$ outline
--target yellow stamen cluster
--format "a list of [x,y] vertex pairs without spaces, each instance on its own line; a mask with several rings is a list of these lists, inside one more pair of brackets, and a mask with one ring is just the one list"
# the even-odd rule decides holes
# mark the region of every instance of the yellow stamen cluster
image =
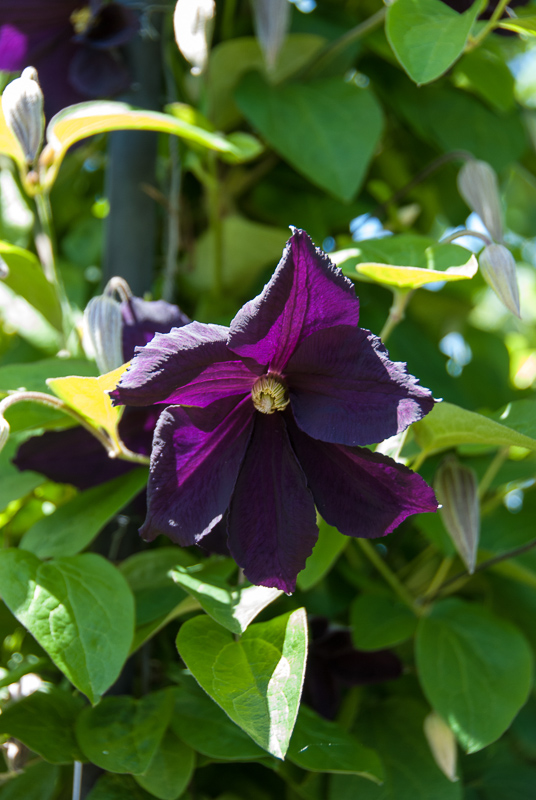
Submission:
[[281,377],[269,373],[260,377],[255,383],[252,389],[252,397],[253,403],[256,409],[265,414],[271,414],[277,411],[281,411],[285,409],[289,403],[289,399],[286,393],[286,387]]
[[93,20],[93,15],[89,6],[85,6],[72,12],[70,16],[70,21],[73,26],[75,33],[79,35],[85,33],[92,26]]

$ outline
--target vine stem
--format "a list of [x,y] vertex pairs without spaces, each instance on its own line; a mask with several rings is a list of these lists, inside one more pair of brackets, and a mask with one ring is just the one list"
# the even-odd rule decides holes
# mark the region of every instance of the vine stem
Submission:
[[324,69],[326,65],[342,52],[350,45],[362,38],[374,30],[382,24],[386,15],[386,9],[383,8],[347,32],[338,39],[328,45],[318,53],[316,53],[312,61],[305,65],[303,69],[298,71],[294,77],[307,78],[319,73]]
[[118,458],[146,465],[149,464],[149,459],[145,456],[132,452],[121,443],[117,445],[111,442],[103,431],[94,427],[79,413],[67,405],[60,399],[45,393],[34,391],[16,392],[5,397],[0,403],[0,420],[4,419],[5,412],[12,406],[20,402],[34,402],[60,411],[73,418],[98,440],[111,458]]
[[466,52],[470,51],[480,45],[481,43],[496,26],[496,24],[501,17],[508,4],[509,0],[499,0],[499,1],[488,22],[483,28],[477,36],[470,40],[466,48]]
[[509,447],[505,447],[499,449],[489,465],[479,484],[478,491],[479,498],[482,499],[489,488],[493,480],[508,457],[509,453]]
[[466,229],[456,231],[440,241],[440,244],[446,244],[451,242],[457,239],[465,236],[469,236],[478,238],[484,242],[488,246],[492,244],[491,239],[485,235],[479,232]]
[[54,286],[62,309],[63,319],[63,335],[65,343],[67,337],[65,326],[71,317],[71,308],[62,279],[56,265],[54,236],[52,222],[52,216],[49,195],[44,192],[38,192],[35,196],[35,201],[40,230],[35,239],[36,246],[45,276],[50,283]]
[[384,343],[398,324],[404,319],[407,305],[414,291],[411,289],[395,289],[393,293],[393,302],[389,312],[389,315],[380,333],[380,338]]
[[73,779],[72,800],[80,800],[81,796],[82,774],[83,769],[83,765],[80,761],[75,761],[74,764]]
[[216,158],[214,153],[209,153],[208,160],[211,180],[207,184],[210,225],[213,234],[214,244],[214,275],[213,273],[214,285],[213,289],[215,295],[221,296],[223,285],[223,228],[221,216],[220,189],[217,172],[217,165]]
[[420,615],[421,611],[416,605],[412,596],[406,588],[367,539],[357,538],[355,541],[372,564],[381,574],[385,580],[405,605],[407,605],[416,615]]

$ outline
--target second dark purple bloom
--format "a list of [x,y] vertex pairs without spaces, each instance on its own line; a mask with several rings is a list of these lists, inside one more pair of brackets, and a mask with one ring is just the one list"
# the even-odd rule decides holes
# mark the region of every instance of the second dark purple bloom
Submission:
[[434,494],[420,476],[390,459],[365,448],[407,428],[431,410],[434,398],[400,364],[391,362],[381,341],[368,331],[357,327],[359,307],[353,285],[303,231],[295,230],[276,271],[262,293],[239,311],[229,328],[195,322],[155,338],[138,353],[112,396],[116,403],[137,406],[165,403],[154,436],[148,492],[148,517],[140,533],[149,541],[162,533],[183,546],[201,543],[218,525],[233,556],[251,582],[293,592],[297,577],[318,538],[315,505],[325,520],[346,535],[371,538],[388,534],[411,514],[438,509]]

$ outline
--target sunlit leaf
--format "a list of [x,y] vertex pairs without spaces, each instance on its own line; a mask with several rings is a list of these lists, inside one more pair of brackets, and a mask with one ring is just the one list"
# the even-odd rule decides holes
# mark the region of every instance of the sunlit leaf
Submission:
[[22,171],[26,166],[26,161],[19,143],[7,125],[0,102],[0,154],[6,155],[12,158],[17,164]]
[[9,270],[8,274],[2,281],[26,300],[38,311],[58,330],[62,331],[62,310],[54,287],[46,278],[39,262],[33,253],[5,242],[0,241],[0,260],[6,264]]
[[125,364],[115,370],[95,378],[74,376],[47,379],[47,383],[56,396],[77,412],[93,426],[104,430],[113,442],[119,449],[117,427],[124,407],[113,407],[107,391],[114,389],[129,364]]

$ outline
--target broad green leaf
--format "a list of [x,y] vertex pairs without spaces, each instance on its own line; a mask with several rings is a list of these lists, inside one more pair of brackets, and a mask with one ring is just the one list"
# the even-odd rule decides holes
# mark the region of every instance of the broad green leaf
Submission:
[[240,121],[241,115],[233,100],[233,90],[247,72],[255,70],[263,72],[268,80],[276,84],[284,80],[303,66],[324,46],[326,40],[321,36],[305,33],[297,33],[287,36],[283,44],[274,70],[266,75],[264,61],[259,43],[255,37],[239,37],[222,42],[212,49],[207,77],[207,89],[208,113],[211,120],[218,129],[229,129]]
[[298,574],[297,581],[298,588],[303,591],[307,591],[312,588],[328,573],[350,541],[349,537],[342,535],[334,527],[329,525],[319,517],[317,521],[319,529],[319,537],[313,549],[312,554],[308,557],[305,568]]
[[183,793],[190,781],[195,765],[195,752],[180,740],[171,729],[168,729],[155,752],[148,767],[144,773],[135,777],[138,784],[160,800],[177,800]]
[[254,741],[277,758],[284,758],[295,722],[304,678],[307,644],[307,626],[304,608],[266,622],[251,625],[238,642],[233,640],[233,635],[205,616],[198,616],[186,622],[180,630],[176,641],[179,654],[201,686]]
[[107,392],[115,388],[122,375],[129,365],[128,363],[112,371],[98,377],[81,377],[72,375],[68,377],[48,379],[47,384],[52,390],[54,394],[88,421],[93,426],[104,430],[119,450],[120,448],[117,427],[124,407],[114,407]]
[[84,554],[43,563],[33,554],[22,550],[6,549],[0,552],[0,593],[11,612],[34,637],[69,680],[94,703],[116,680],[127,657],[133,634],[134,622],[134,605],[131,593],[124,579],[117,569],[102,557],[95,554]]
[[38,311],[58,330],[62,331],[62,312],[60,303],[54,287],[47,279],[39,262],[34,254],[24,249],[0,240],[0,260],[6,263],[10,273],[2,280],[11,289],[26,300]]
[[135,780],[133,776],[110,773],[104,773],[100,778],[87,796],[87,800],[152,800],[155,796],[145,791]]
[[475,444],[493,446],[517,446],[536,451],[536,439],[532,437],[477,413],[469,411],[449,403],[442,402],[435,405],[431,412],[422,420],[413,426],[414,435],[420,447],[428,455],[465,444]]
[[481,2],[476,0],[465,13],[460,14],[438,0],[397,0],[387,8],[386,27],[386,35],[396,56],[406,72],[414,82],[420,85],[433,81],[442,75],[463,53],[472,27],[480,10]]
[[59,767],[42,761],[30,765],[19,775],[5,784],[0,790],[0,800],[52,800],[56,797],[60,775]]
[[374,750],[363,746],[357,739],[334,722],[324,719],[302,704],[296,723],[287,754],[288,759],[303,769],[314,772],[356,774],[380,784],[385,776],[380,759]]
[[247,119],[279,154],[308,179],[338,198],[347,201],[351,200],[361,185],[381,135],[383,125],[381,108],[371,92],[339,78],[331,78],[303,84],[268,85],[259,74],[249,74],[242,81],[235,94],[237,104]]
[[526,16],[528,17],[514,18],[509,18],[501,19],[497,26],[517,33],[523,33],[532,35],[536,35],[536,16]]
[[478,269],[478,262],[473,254],[464,266],[450,267],[444,271],[414,268],[405,266],[393,266],[385,264],[371,263],[361,263],[356,266],[357,272],[371,278],[375,281],[382,284],[402,288],[415,289],[427,284],[442,281],[456,281],[469,279],[475,276]]
[[11,436],[8,441],[0,453],[0,510],[5,509],[8,504],[14,501],[24,497],[45,481],[43,476],[31,471],[20,472],[12,463],[11,459],[14,457],[20,443],[19,437]]
[[62,110],[53,117],[47,127],[47,140],[55,155],[55,169],[57,169],[68,148],[80,140],[99,133],[121,130],[148,130],[176,135],[190,142],[221,153],[237,163],[244,160],[244,142],[233,142],[221,134],[208,131],[169,114],[133,108],[125,103],[110,101],[90,101],[74,105]]
[[204,610],[218,623],[233,633],[242,634],[257,615],[268,605],[282,594],[281,590],[261,586],[231,587],[222,580],[204,576],[203,571],[195,568],[183,568],[179,567],[174,568],[171,574],[174,581],[198,601]]
[[149,474],[145,468],[136,467],[128,473],[113,480],[80,493],[52,514],[41,519],[25,533],[20,544],[21,548],[29,551],[41,558],[76,555],[91,543],[107,522],[111,519],[144,488]]
[[16,162],[20,170],[22,171],[26,169],[26,161],[21,148],[17,140],[7,125],[4,116],[1,103],[0,104],[0,154],[9,156]]
[[136,605],[136,625],[144,625],[168,614],[186,597],[186,593],[175,583],[171,575],[171,570],[179,565],[185,567],[196,563],[195,557],[187,550],[177,547],[164,547],[134,554],[120,564],[120,569],[134,594]]
[[462,788],[460,783],[452,783],[437,767],[424,736],[423,722],[430,708],[413,699],[397,696],[384,701],[378,701],[369,710],[363,709],[359,716],[356,734],[380,753],[385,772],[385,781],[381,787],[357,776],[335,775],[331,777],[328,795],[328,800],[462,800]]
[[[279,260],[288,236],[289,231],[258,223],[236,215],[229,215],[222,221],[222,280],[226,291],[243,296],[256,285],[263,269],[276,265]],[[209,231],[201,235],[197,242],[195,253],[196,268],[188,278],[188,283],[199,293],[208,292],[213,285],[215,266],[215,241],[213,233]]]
[[211,759],[227,761],[240,761],[257,760],[266,756],[266,752],[262,749],[237,725],[223,711],[209,696],[196,687],[192,691],[182,688],[175,690],[175,712],[172,717],[171,725],[176,734],[190,747]]
[[507,112],[515,107],[515,96],[514,92],[515,80],[505,60],[495,52],[481,46],[476,49],[465,54],[455,67],[453,74],[453,80],[457,87],[470,90],[484,99],[492,108],[502,112]]
[[51,763],[62,764],[71,763],[75,760],[83,761],[84,757],[77,745],[74,736],[74,726],[76,718],[85,705],[83,699],[53,686],[46,686],[22,699],[3,708],[0,717],[0,734],[16,738],[21,741],[29,748]]
[[451,727],[463,747],[470,753],[480,750],[502,735],[527,699],[532,683],[532,656],[529,646],[519,630],[510,623],[493,615],[484,607],[457,599],[449,599],[436,603],[429,616],[420,618],[417,634],[416,647],[417,666],[422,687],[430,703]]
[[506,407],[495,414],[494,418],[498,421],[521,434],[530,438],[536,440],[536,400],[525,399],[511,402]]
[[88,707],[79,715],[76,725],[76,734],[79,745],[88,759],[108,772],[141,774],[147,770],[169,723],[173,708],[173,702],[170,690],[164,690],[159,692],[149,694],[138,700],[128,696],[105,697],[96,707]]
[[352,604],[350,614],[350,622],[352,626],[352,638],[355,646],[360,650],[371,651],[391,647],[407,640],[414,634],[417,626],[417,619],[410,609],[389,596],[363,593]]

